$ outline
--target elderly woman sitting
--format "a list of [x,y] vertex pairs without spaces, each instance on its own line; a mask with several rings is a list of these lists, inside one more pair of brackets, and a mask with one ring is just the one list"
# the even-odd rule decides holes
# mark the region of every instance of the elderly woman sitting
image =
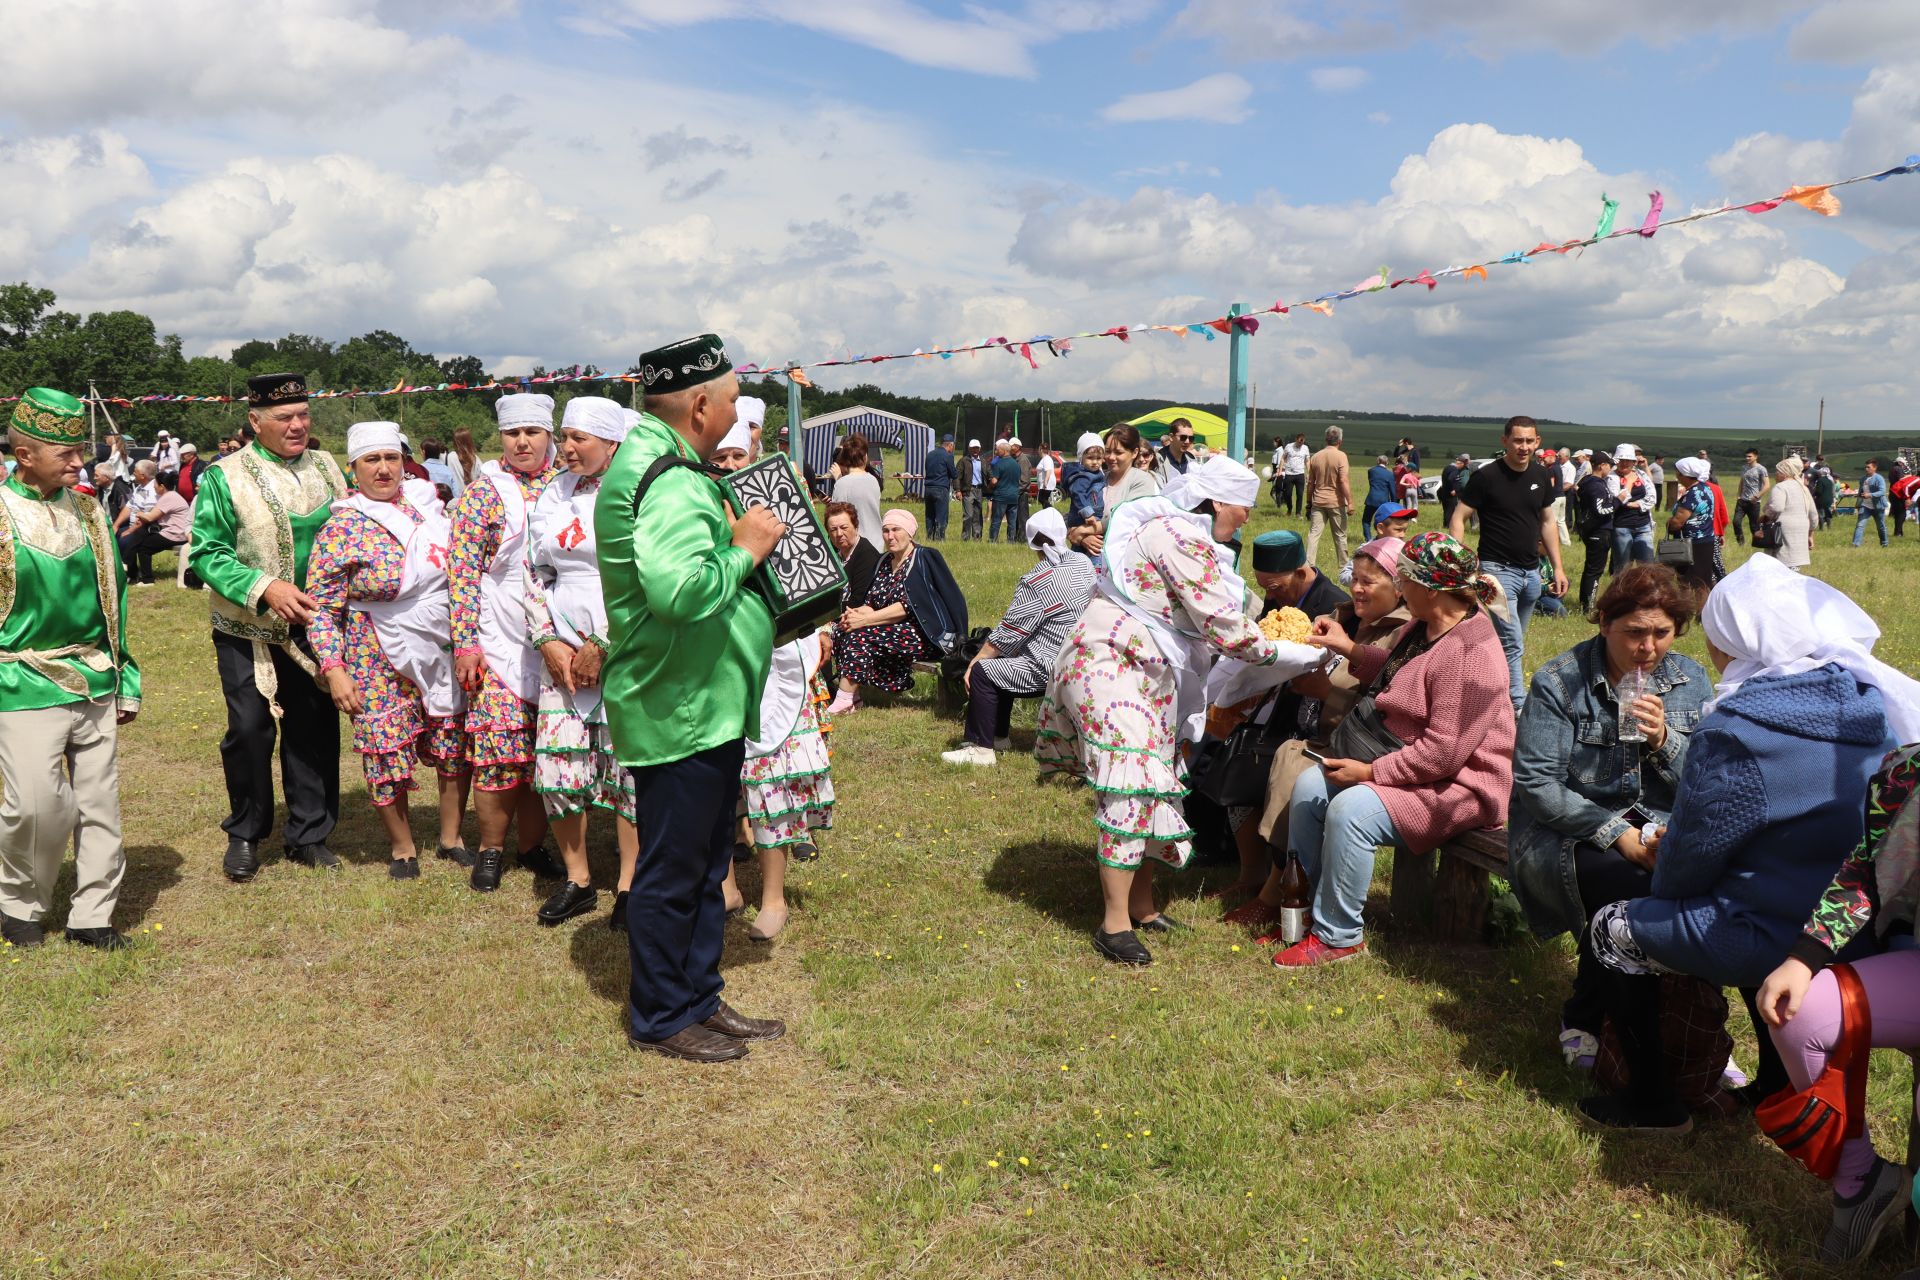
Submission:
[[[1669,649],[1694,616],[1693,596],[1668,567],[1641,563],[1629,566],[1616,576],[1594,606],[1599,633],[1539,668],[1518,725],[1510,812],[1509,855],[1513,887],[1534,931],[1543,938],[1573,931],[1580,939],[1573,993],[1562,1009],[1560,1044],[1569,1064],[1590,1068],[1596,1060],[1604,1021],[1598,972],[1585,927],[1594,906],[1648,895],[1654,859],[1641,838],[1643,825],[1668,820],[1691,734],[1712,684],[1702,665]],[[1641,691],[1623,704],[1622,682]]]
[[868,686],[899,693],[912,686],[914,662],[944,656],[966,635],[965,600],[938,550],[916,546],[917,518],[903,509],[890,509],[880,521],[885,553],[875,571],[865,604],[846,608],[834,632],[833,647],[840,673],[839,688],[828,715],[844,715],[855,709],[859,687]]
[[1304,772],[1293,790],[1289,841],[1314,883],[1312,930],[1302,941],[1274,955],[1273,964],[1290,968],[1344,960],[1364,950],[1362,912],[1378,845],[1394,845],[1422,855],[1465,831],[1500,826],[1506,817],[1515,717],[1506,695],[1505,656],[1486,609],[1497,589],[1472,552],[1449,536],[1431,531],[1407,543],[1398,568],[1402,594],[1413,619],[1386,648],[1358,644],[1331,618],[1316,623],[1312,642],[1345,657],[1363,695],[1333,733],[1323,768]]
[[[1632,1078],[1624,1092],[1585,1099],[1578,1106],[1588,1120],[1605,1127],[1686,1132],[1692,1121],[1662,1068],[1658,975],[1680,972],[1741,989],[1754,1013],[1754,992],[1791,948],[1804,921],[1841,863],[1862,838],[1868,782],[1885,753],[1900,741],[1920,741],[1920,684],[1870,655],[1879,629],[1852,601],[1830,585],[1789,571],[1769,556],[1754,556],[1714,588],[1701,611],[1708,653],[1721,678],[1715,698],[1690,738],[1670,824],[1647,843],[1654,860],[1649,895],[1599,905],[1590,925],[1590,944],[1601,964],[1602,994]],[[1761,1098],[1786,1083],[1787,1075],[1756,1013],[1762,1064],[1752,1094]]]
[[966,737],[962,748],[941,754],[948,764],[992,766],[997,762],[996,751],[1007,749],[1013,699],[1043,692],[1057,655],[1088,603],[1098,575],[1089,556],[1066,550],[1066,524],[1059,512],[1046,507],[1027,521],[1025,535],[1029,546],[1040,556],[1040,563],[1020,579],[1005,615],[967,668],[965,679],[969,695]]
[[848,502],[829,502],[825,508],[825,526],[829,541],[843,562],[848,581],[844,602],[849,607],[865,605],[881,553],[859,535],[857,510]]

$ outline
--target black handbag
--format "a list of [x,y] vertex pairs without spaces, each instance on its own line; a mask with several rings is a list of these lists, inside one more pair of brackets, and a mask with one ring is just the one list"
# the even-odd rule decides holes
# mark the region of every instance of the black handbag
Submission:
[[1780,549],[1783,543],[1781,525],[1776,521],[1764,520],[1752,529],[1752,545],[1755,550],[1774,552]]
[[1693,563],[1692,539],[1687,538],[1661,538],[1656,545],[1656,559],[1657,563],[1674,567],[1690,567]]
[[[1264,804],[1272,762],[1284,738],[1269,724],[1256,722],[1257,710],[1222,741],[1207,744],[1193,762],[1189,775],[1190,792],[1223,808]],[[1274,701],[1271,697],[1260,705],[1265,708]]]
[[1327,754],[1334,759],[1347,759],[1370,763],[1405,746],[1386,726],[1376,704],[1375,694],[1370,691],[1360,698],[1336,726],[1330,736]]

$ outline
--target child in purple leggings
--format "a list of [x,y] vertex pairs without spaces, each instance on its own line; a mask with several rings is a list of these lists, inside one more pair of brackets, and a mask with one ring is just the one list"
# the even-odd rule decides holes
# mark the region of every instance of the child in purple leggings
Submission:
[[[1888,951],[1854,963],[1871,1011],[1873,1047],[1920,1051],[1920,949],[1914,945],[1913,924],[1920,902],[1920,803],[1912,803],[1920,775],[1920,746],[1905,746],[1889,754],[1869,786],[1864,839],[1842,866],[1786,959],[1765,981],[1756,1000],[1796,1090],[1805,1090],[1824,1070],[1842,1031],[1838,983],[1827,969],[1836,954],[1870,922]],[[1833,1182],[1833,1219],[1818,1256],[1828,1265],[1864,1261],[1883,1231],[1902,1216],[1910,1189],[1906,1170],[1879,1157],[1865,1133],[1845,1144]]]

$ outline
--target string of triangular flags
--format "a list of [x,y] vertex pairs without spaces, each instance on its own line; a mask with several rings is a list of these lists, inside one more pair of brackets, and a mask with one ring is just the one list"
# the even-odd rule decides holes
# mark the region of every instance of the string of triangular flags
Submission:
[[[1910,155],[1903,163],[1876,172],[1812,185],[1795,185],[1771,198],[1707,209],[1665,219],[1663,193],[1650,192],[1648,210],[1637,226],[1615,226],[1620,201],[1603,194],[1601,211],[1592,235],[1560,242],[1548,242],[1481,261],[1395,278],[1386,266],[1351,287],[1292,302],[1278,302],[1264,309],[1177,324],[1125,324],[1065,335],[1040,334],[1019,340],[1001,336],[961,345],[922,347],[900,353],[866,354],[765,366],[750,363],[736,368],[740,375],[785,377],[802,386],[812,386],[807,370],[917,359],[951,360],[956,355],[1003,349],[1037,370],[1040,351],[1054,358],[1066,358],[1075,342],[1106,338],[1128,343],[1136,333],[1161,332],[1184,338],[1196,332],[1208,341],[1237,332],[1252,335],[1260,329],[1260,317],[1304,310],[1332,317],[1336,304],[1366,294],[1387,292],[1405,285],[1420,285],[1431,291],[1450,278],[1488,280],[1491,268],[1530,265],[1532,259],[1543,254],[1565,255],[1620,238],[1652,238],[1659,230],[1737,213],[1764,214],[1790,202],[1827,217],[1839,215],[1842,206],[1834,191],[1854,184],[1920,172],[1920,155]],[[310,399],[379,397],[432,392],[479,392],[582,383],[636,382],[637,373],[607,374],[582,363],[547,374],[479,383],[400,384],[384,389],[313,390]],[[235,402],[232,396],[159,393],[129,397],[103,396],[97,402],[120,405]],[[19,399],[16,395],[0,397],[0,403]]]

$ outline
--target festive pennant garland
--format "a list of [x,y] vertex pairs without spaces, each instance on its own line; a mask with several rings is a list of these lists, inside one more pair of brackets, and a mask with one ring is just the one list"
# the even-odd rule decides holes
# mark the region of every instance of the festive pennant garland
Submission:
[[[1394,279],[1386,266],[1350,288],[1247,313],[1185,323],[1120,325],[1068,335],[1041,334],[1017,341],[1001,336],[969,344],[769,366],[737,365],[738,374],[788,378],[802,386],[812,386],[807,370],[917,359],[941,359],[988,350],[1004,350],[1037,369],[1036,347],[1056,358],[1067,357],[1074,342],[1107,337],[1127,342],[1138,332],[1165,332],[1184,338],[1196,332],[1211,343],[1218,335],[1255,334],[1263,315],[1286,315],[1297,308],[1333,316],[1336,303],[1365,294],[1385,292],[1407,285],[1424,285],[1430,292],[1448,278],[1488,280],[1490,267],[1530,265],[1533,258],[1546,253],[1562,255],[1623,237],[1652,238],[1658,230],[1736,213],[1764,214],[1790,201],[1824,216],[1837,216],[1842,208],[1835,189],[1920,172],[1920,155],[1910,155],[1904,163],[1876,172],[1819,184],[1792,186],[1776,197],[1704,210],[1674,218],[1663,218],[1664,196],[1658,191],[1650,192],[1648,212],[1638,226],[1614,227],[1619,201],[1602,194],[1602,211],[1591,236],[1554,243],[1548,242],[1481,261]],[[638,382],[638,373],[610,374],[583,371],[591,366],[574,365],[570,370],[532,377],[474,384],[397,385],[383,390],[315,390],[310,399],[382,397],[427,392],[461,392],[501,390],[579,383]],[[123,406],[153,404],[228,404],[242,398],[162,393],[131,397],[99,397],[89,402]],[[0,403],[18,401],[18,395],[0,397]]]

